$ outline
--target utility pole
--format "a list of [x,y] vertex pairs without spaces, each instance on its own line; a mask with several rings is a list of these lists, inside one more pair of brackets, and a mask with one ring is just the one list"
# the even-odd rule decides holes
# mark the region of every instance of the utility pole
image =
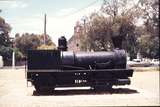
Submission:
[[12,69],[15,69],[15,51],[13,51],[12,56]]
[[[14,71],[15,67],[15,50],[13,50],[12,55],[12,68]],[[11,43],[12,48],[16,49],[15,48],[15,40],[14,39],[16,38],[10,38],[10,40],[12,44]]]
[[45,44],[46,41],[46,13],[44,16],[44,46],[46,43]]
[[[86,23],[87,17],[85,16],[82,17],[83,25],[83,35],[86,40]],[[87,45],[84,50],[87,51],[88,51],[88,45]]]

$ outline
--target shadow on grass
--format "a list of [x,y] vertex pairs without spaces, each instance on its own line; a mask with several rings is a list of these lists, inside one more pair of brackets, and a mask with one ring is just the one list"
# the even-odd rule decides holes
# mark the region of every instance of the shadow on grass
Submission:
[[76,90],[55,90],[51,92],[50,90],[50,92],[46,91],[44,92],[38,93],[35,91],[33,92],[33,96],[49,96],[51,95],[56,96],[60,96],[75,95],[100,95],[109,94],[107,95],[114,94],[130,94],[139,93],[137,90],[128,88],[113,88],[109,90],[92,90],[94,89],[90,90],[92,89],[88,90],[90,89],[86,90],[80,90],[82,89]]

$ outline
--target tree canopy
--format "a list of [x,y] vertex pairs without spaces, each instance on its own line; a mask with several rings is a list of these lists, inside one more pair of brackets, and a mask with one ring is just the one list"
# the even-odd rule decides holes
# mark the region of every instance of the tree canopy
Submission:
[[7,23],[6,23],[4,18],[0,17],[0,55],[2,55],[4,60],[5,61],[10,59],[12,54],[13,49],[12,48],[12,41],[10,39],[9,34],[11,30],[11,26]]
[[141,34],[142,36],[138,38],[139,46],[140,49],[139,50],[143,57],[154,58],[159,58],[159,0],[141,0],[141,4],[143,9],[144,28],[140,31],[142,31]]
[[[159,33],[159,22],[158,13],[159,15],[158,6],[158,0],[153,0],[152,2],[149,0],[139,0],[136,2],[129,0],[104,0],[104,2],[102,6],[100,11],[92,13],[89,17],[86,18],[86,22],[83,29],[87,32],[84,34],[82,34],[81,47],[82,50],[92,50],[94,51],[109,50],[113,48],[113,43],[112,38],[118,36],[122,39],[122,48],[126,50],[128,53],[131,59],[136,58],[137,51],[138,52],[139,52],[145,56],[149,57],[154,56],[154,57],[158,55],[159,49],[158,50],[159,45],[159,41],[155,41],[158,40],[159,36],[158,31]],[[141,32],[138,28],[137,23],[138,20],[144,21],[145,26],[144,28]],[[145,39],[143,35],[145,34],[149,35],[149,39]],[[146,43],[148,43],[148,47],[147,45]],[[149,40],[151,41],[146,41]]]
[[34,49],[34,50],[37,49],[46,49],[46,47],[48,47],[47,49],[51,48],[54,49],[55,47],[55,45],[52,41],[49,35],[46,36],[46,40],[45,44],[46,42],[45,46],[44,43],[43,39],[44,35],[34,34],[25,33],[20,36],[19,34],[16,34],[15,44],[16,48],[18,48],[21,53],[22,51],[22,53],[25,57],[27,54],[27,50]]

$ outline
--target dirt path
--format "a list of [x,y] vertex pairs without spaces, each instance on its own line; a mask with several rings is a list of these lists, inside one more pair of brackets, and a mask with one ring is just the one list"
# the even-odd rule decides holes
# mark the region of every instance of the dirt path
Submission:
[[135,72],[131,81],[133,83],[132,84],[128,86],[114,87],[114,89],[110,92],[100,91],[102,92],[97,92],[90,90],[80,90],[80,87],[75,90],[66,90],[64,91],[58,90],[54,93],[50,94],[47,94],[39,96],[36,94],[33,95],[33,92],[34,88],[32,87],[27,88],[26,85],[25,74],[24,69],[11,70],[9,69],[0,69],[0,107],[45,107],[66,106],[107,106],[105,105],[112,106],[128,106],[126,105],[133,106],[141,106],[152,105],[160,106],[159,97],[159,72]]

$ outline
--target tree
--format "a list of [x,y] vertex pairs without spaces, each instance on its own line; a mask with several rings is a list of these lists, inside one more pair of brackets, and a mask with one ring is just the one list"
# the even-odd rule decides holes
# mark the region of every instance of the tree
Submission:
[[37,49],[42,50],[42,49],[47,50],[52,49],[56,49],[56,45],[52,42],[51,37],[48,35],[46,35],[45,44],[44,43],[44,35],[42,34],[43,35],[38,35],[38,36],[40,40],[40,46],[37,47]]
[[1,16],[0,19],[0,55],[2,55],[4,60],[4,64],[6,65],[6,62],[10,60],[11,58],[13,49],[12,48],[12,43],[9,36],[9,32],[11,31],[11,28],[9,24],[5,22],[5,18],[4,20]]
[[135,19],[139,18],[142,14],[143,11],[142,10],[140,7],[140,1],[124,0],[104,0],[103,5],[102,3],[101,11],[105,13],[106,15],[112,17],[110,18],[114,19],[118,16],[126,16],[130,18],[130,20],[135,21]]
[[9,37],[10,36],[5,35],[7,34],[1,33],[0,36],[0,48],[1,46],[10,47],[11,45],[11,41]]
[[17,47],[20,51],[20,53],[21,51],[24,56],[28,55],[27,54],[27,50],[31,49],[35,49],[40,45],[40,41],[37,35],[33,34],[25,33],[24,34],[23,33],[21,37],[17,37],[15,40],[16,49]]
[[141,53],[143,57],[152,58],[159,58],[159,46],[158,48],[159,44],[159,38],[158,37],[150,38],[152,37],[148,34],[149,35],[143,35],[139,38],[139,42],[140,52]]
[[43,35],[35,34],[24,33],[24,35],[23,33],[21,37],[19,34],[16,34],[15,44],[17,49],[21,52],[24,57],[27,55],[27,51],[31,49],[35,49],[33,50],[40,49],[51,49],[52,46],[54,50],[55,45],[52,41],[49,35],[46,36],[46,42],[44,43],[46,43],[44,46]]
[[143,10],[143,14],[144,26],[143,32],[141,34],[142,36],[138,38],[140,39],[139,40],[140,52],[141,53],[143,57],[154,58],[159,58],[159,0],[140,0],[141,6]]
[[11,26],[7,23],[5,21],[1,16],[0,19],[0,34],[4,34],[6,36],[10,36],[8,34],[11,30]]
[[95,51],[104,50],[109,50],[113,48],[112,38],[116,37],[120,37],[122,41],[123,39],[122,47],[120,46],[118,47],[126,49],[130,56],[132,60],[136,55],[137,49],[137,36],[135,30],[136,26],[135,23],[136,21],[142,13],[142,11],[139,7],[139,2],[136,3],[129,7],[128,5],[132,3],[132,1],[128,0],[104,0],[104,2],[100,11],[96,13],[91,14],[89,18],[88,16],[88,21],[86,24],[86,32],[87,38],[86,36],[86,41],[85,43],[83,38],[82,42],[83,40],[83,48],[85,47],[84,45],[89,46],[90,49]]
[[8,62],[10,59],[11,61],[13,49],[10,47],[1,46],[0,49],[0,55],[4,56],[3,57],[4,63],[5,65],[7,61]]
[[[50,36],[47,34],[45,40],[45,45],[51,46],[49,45],[55,45],[52,41]],[[41,35],[37,35],[40,40],[40,44],[43,45],[44,45],[44,35],[42,33]]]
[[[129,54],[131,60],[135,58],[138,50],[138,46],[137,39],[138,36],[136,32],[136,26],[135,22],[136,22],[138,18],[140,18],[143,13],[143,11],[140,7],[140,1],[136,2],[129,0],[105,0],[102,6],[101,10],[107,14],[105,15],[107,15],[113,19],[113,34],[112,36],[118,35],[116,36],[121,36],[123,41],[122,46]],[[114,25],[117,30],[115,31],[114,29]],[[114,32],[119,32],[119,33],[114,34]]]
[[0,18],[0,46],[6,46],[6,47],[10,46],[9,32],[11,31],[11,28],[9,24],[5,22],[5,21],[1,16]]
[[52,49],[50,50],[56,49],[56,46],[53,44],[49,45],[45,45],[43,44],[37,47],[38,50],[43,50],[41,49],[45,50],[49,50]]
[[86,44],[87,47],[88,45],[87,49],[97,51],[103,50],[107,50],[111,48],[112,46],[110,37],[111,33],[111,21],[103,16],[97,13],[92,13],[90,17],[88,18],[88,22],[86,24],[86,36],[80,36],[83,37],[81,42],[83,42],[81,48],[84,48]]

